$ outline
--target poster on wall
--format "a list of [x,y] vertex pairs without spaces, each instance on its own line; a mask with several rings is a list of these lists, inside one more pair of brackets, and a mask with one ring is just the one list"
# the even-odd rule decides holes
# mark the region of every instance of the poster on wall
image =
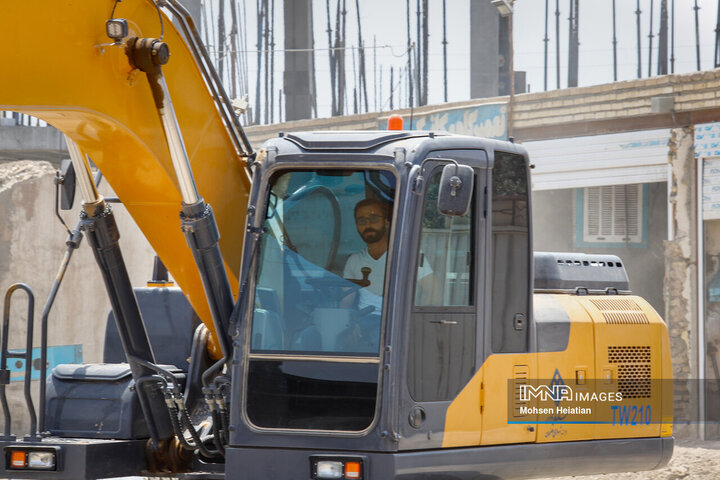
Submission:
[[703,220],[709,220],[720,219],[720,123],[712,123],[710,124],[697,125],[695,129],[695,157],[702,160],[703,176],[702,198],[703,208]]
[[720,158],[712,158],[703,160],[703,219],[706,220],[720,219]]
[[[433,113],[414,115],[411,122],[410,117],[405,116],[404,121],[406,130],[446,131],[450,133],[504,140],[507,135],[507,104],[501,104],[487,104],[457,109],[438,111]],[[379,121],[378,128],[384,130],[387,124],[387,119]]]

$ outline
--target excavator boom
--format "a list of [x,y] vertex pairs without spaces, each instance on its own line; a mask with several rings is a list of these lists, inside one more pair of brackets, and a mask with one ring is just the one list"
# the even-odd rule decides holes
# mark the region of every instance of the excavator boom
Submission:
[[133,67],[124,43],[115,43],[106,35],[105,22],[112,17],[127,19],[128,37],[161,38],[170,48],[170,60],[163,69],[199,192],[214,209],[221,236],[220,244],[233,291],[237,290],[245,216],[250,181],[243,156],[248,154],[233,136],[232,128],[217,102],[218,92],[213,93],[208,77],[203,75],[201,60],[191,48],[191,43],[152,0],[83,0],[68,2],[49,0],[32,0],[32,8],[25,2],[5,2],[0,20],[0,28],[6,41],[0,55],[3,66],[17,73],[0,76],[0,109],[24,113],[40,118],[68,135],[101,171],[204,322],[213,330],[212,320],[197,268],[180,227],[179,215],[181,198],[166,141],[145,73]]

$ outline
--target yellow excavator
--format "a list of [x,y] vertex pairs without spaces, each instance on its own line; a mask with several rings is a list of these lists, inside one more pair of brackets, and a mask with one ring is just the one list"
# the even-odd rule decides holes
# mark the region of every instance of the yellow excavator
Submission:
[[[6,417],[0,473],[7,478],[108,478],[133,475],[242,479],[506,479],[654,469],[667,464],[672,453],[672,374],[667,326],[646,300],[632,295],[622,260],[612,255],[532,252],[530,165],[526,150],[514,143],[425,131],[304,132],[280,135],[253,151],[189,16],[176,0],[34,0],[3,3],[0,25],[5,40],[0,59],[13,74],[0,76],[0,109],[29,114],[48,122],[66,134],[71,160],[59,181],[70,199],[75,184],[83,195],[80,219],[67,244],[71,250],[85,237],[100,269],[112,306],[103,364],[58,365],[41,384],[38,420],[32,410],[31,433],[20,440],[11,435],[4,388],[9,379],[6,329],[0,361],[0,396]],[[98,195],[92,163],[102,173],[157,253],[155,283],[133,289],[123,262],[110,200]],[[168,286],[164,265],[180,288]],[[44,318],[42,349],[47,350],[47,326]]]

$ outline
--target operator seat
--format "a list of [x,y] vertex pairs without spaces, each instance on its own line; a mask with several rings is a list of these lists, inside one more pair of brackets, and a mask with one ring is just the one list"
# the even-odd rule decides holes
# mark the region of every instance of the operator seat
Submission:
[[[162,365],[173,365],[183,371],[188,371],[188,361],[191,351],[193,335],[200,321],[198,317],[182,292],[179,287],[141,287],[134,290],[155,358],[156,363]],[[103,363],[127,363],[112,310],[108,315],[106,330],[103,359]]]

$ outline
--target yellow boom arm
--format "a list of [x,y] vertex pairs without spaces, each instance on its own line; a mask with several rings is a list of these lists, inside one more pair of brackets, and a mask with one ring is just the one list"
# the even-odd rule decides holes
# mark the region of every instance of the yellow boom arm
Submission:
[[0,59],[6,73],[0,76],[0,109],[25,113],[43,119],[72,138],[100,169],[206,325],[214,332],[210,313],[197,269],[180,227],[179,215],[181,199],[164,134],[145,74],[131,66],[124,44],[112,44],[105,31],[105,23],[111,16],[128,19],[129,37],[161,37],[161,19],[164,32],[163,40],[170,48],[170,61],[163,69],[200,194],[213,206],[221,235],[220,244],[233,291],[237,290],[246,208],[250,182],[243,160],[224,123],[196,60],[186,42],[167,17],[161,17],[152,0],[25,0],[17,2],[3,2],[0,27],[4,39]]

